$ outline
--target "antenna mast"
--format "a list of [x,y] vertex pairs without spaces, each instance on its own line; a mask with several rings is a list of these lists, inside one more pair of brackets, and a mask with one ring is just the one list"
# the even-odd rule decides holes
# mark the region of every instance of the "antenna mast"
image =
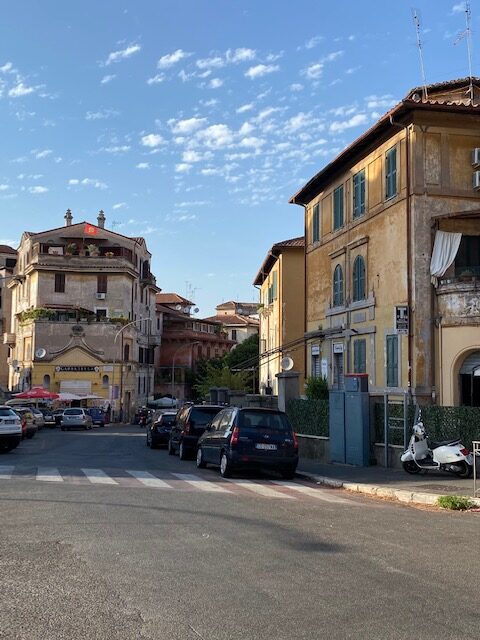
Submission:
[[420,18],[417,10],[415,8],[413,11],[413,18],[415,26],[416,32],[417,47],[418,49],[420,64],[424,96],[424,100],[428,100],[428,95],[426,77],[423,57],[423,53],[422,42],[420,36]]
[[461,32],[455,40],[454,45],[458,44],[461,40],[462,41],[465,37],[467,45],[468,64],[469,70],[469,94],[470,104],[473,105],[474,94],[473,93],[473,86],[472,63],[472,42],[471,17],[471,13],[470,2],[466,1],[464,7],[465,5],[465,15],[466,27],[465,31]]

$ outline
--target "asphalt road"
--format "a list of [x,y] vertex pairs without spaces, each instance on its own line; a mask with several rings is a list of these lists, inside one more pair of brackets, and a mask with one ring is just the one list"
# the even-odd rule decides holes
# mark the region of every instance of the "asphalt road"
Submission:
[[120,426],[84,432],[45,430],[0,460],[0,639],[44,640],[71,639],[253,640],[332,639],[409,639],[478,637],[479,540],[480,514],[462,514],[421,510],[322,488],[301,481],[277,484],[278,478],[251,476],[224,481],[214,469],[198,471],[193,463],[147,449],[141,428]]

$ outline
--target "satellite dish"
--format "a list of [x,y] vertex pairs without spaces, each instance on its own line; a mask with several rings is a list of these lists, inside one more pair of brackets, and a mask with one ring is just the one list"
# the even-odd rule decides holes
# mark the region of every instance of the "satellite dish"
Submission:
[[47,352],[46,352],[45,348],[38,348],[35,352],[35,354],[36,358],[41,359],[43,359],[46,355]]
[[175,310],[180,311],[182,309],[181,305],[177,304],[175,307]]
[[199,312],[199,308],[197,307],[195,307],[193,311],[194,311],[195,314]]
[[284,371],[288,371],[292,369],[294,365],[294,362],[292,358],[288,356],[286,356],[281,359],[280,364],[282,370]]

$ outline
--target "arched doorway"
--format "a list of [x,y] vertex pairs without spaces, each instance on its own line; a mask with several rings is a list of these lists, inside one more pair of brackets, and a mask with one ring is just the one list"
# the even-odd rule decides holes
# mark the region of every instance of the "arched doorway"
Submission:
[[460,380],[461,404],[467,406],[480,406],[480,351],[475,351],[467,356],[463,362],[459,372]]

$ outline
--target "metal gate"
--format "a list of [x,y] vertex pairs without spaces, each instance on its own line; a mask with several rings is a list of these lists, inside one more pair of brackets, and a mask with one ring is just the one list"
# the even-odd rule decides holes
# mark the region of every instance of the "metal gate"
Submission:
[[[409,395],[407,391],[401,394],[394,394],[384,393],[384,465],[387,469],[389,466],[388,454],[393,432],[399,432],[403,434],[403,446],[406,450],[409,439],[408,411],[409,407]],[[391,415],[390,408],[390,404],[400,408],[400,415]]]

